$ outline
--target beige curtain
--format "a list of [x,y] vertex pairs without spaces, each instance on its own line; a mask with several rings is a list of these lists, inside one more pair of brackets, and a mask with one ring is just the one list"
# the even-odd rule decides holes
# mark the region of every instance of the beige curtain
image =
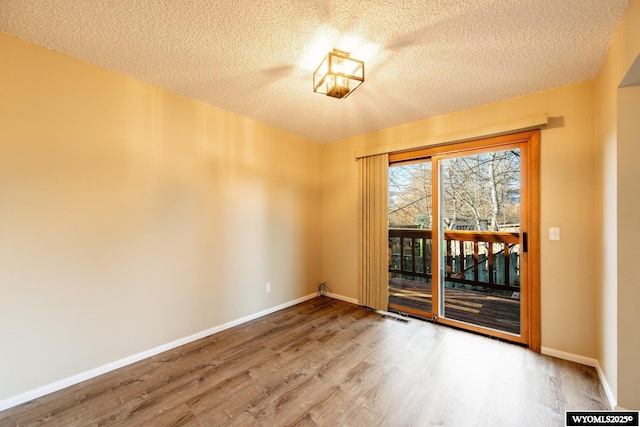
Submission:
[[359,283],[358,300],[359,304],[372,308],[387,311],[388,296],[388,154],[382,154],[358,159],[359,177]]

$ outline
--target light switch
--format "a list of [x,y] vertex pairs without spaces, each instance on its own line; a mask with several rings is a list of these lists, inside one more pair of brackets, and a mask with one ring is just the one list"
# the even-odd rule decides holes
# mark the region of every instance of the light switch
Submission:
[[549,239],[552,240],[560,240],[560,228],[558,227],[550,227],[549,230]]

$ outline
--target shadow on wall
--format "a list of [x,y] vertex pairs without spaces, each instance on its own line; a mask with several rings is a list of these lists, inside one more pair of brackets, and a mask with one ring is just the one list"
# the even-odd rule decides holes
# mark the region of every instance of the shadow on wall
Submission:
[[564,127],[564,119],[563,115],[558,117],[548,117],[548,122],[546,128],[547,129],[561,128]]

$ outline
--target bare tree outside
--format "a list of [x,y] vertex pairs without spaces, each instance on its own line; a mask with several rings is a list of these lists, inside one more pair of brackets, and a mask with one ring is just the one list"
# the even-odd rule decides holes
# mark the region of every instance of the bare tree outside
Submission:
[[391,228],[431,228],[432,208],[432,185],[431,162],[420,163],[389,168],[389,223]]
[[[447,229],[468,229],[482,231],[498,231],[502,228],[509,227],[517,227],[519,222],[520,196],[519,190],[520,182],[520,159],[519,152],[515,150],[508,150],[468,156],[445,159],[440,163],[443,169],[444,199],[444,222]],[[464,221],[464,227],[460,226],[459,221]]]
[[[443,221],[446,229],[465,229],[483,231],[497,231],[508,228],[516,232],[519,225],[520,205],[520,158],[518,150],[507,150],[475,155],[445,159],[440,164],[443,175],[444,206],[442,206]],[[413,164],[391,167],[389,171],[389,227],[394,228],[431,228],[433,215],[432,206],[432,170],[430,161]]]

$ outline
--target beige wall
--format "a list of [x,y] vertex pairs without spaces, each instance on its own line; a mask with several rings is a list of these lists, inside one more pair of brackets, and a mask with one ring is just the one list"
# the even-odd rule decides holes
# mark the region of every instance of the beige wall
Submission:
[[640,267],[638,261],[640,254],[638,247],[640,240],[640,228],[637,223],[640,216],[640,199],[639,195],[640,173],[638,162],[640,155],[640,86],[619,89],[618,105],[618,221],[618,371],[621,375],[618,379],[618,403],[620,407],[636,409],[640,408],[640,341],[638,331],[640,323],[640,311],[637,306],[640,301]]
[[[591,358],[596,356],[595,286],[594,271],[595,249],[592,244],[594,238],[593,199],[594,172],[593,81],[578,84],[416,122],[393,128],[324,145],[321,149],[322,191],[322,265],[321,276],[335,292],[351,298],[357,298],[357,172],[354,151],[387,144],[399,143],[499,124],[547,112],[551,118],[551,126],[542,132],[541,175],[541,225],[542,229],[541,252],[542,346]],[[561,227],[562,241],[549,241],[547,237],[549,226]]]
[[[640,405],[640,390],[638,386],[640,372],[637,367],[640,351],[637,346],[637,327],[640,322],[637,309],[640,298],[638,291],[640,280],[636,269],[638,259],[637,234],[631,225],[640,215],[640,209],[637,204],[637,184],[640,180],[636,159],[640,153],[637,133],[630,127],[625,129],[628,140],[623,142],[619,133],[619,106],[625,106],[624,112],[630,119],[627,123],[636,123],[640,114],[634,105],[633,89],[617,89],[633,62],[640,54],[640,0],[630,0],[627,10],[595,82],[596,108],[596,186],[596,246],[600,247],[603,254],[597,271],[598,355],[609,388],[620,406],[637,409]],[[624,100],[621,96],[630,97]]]
[[595,245],[601,248],[602,259],[598,259],[596,274],[597,295],[598,341],[598,359],[605,375],[609,392],[613,394],[613,399],[617,400],[617,259],[617,207],[616,184],[617,179],[616,118],[615,114],[616,108],[615,83],[612,89],[610,82],[614,78],[610,58],[611,50],[597,77],[595,86],[596,110],[596,136],[595,140],[596,166],[595,195],[596,199],[595,222]]
[[[0,307],[0,400],[7,398],[312,293],[319,283],[319,146],[249,120],[173,94],[0,33]],[[266,282],[272,283],[272,293],[265,294]]]
[[[0,357],[0,400],[314,292],[319,281],[326,281],[336,294],[357,298],[357,171],[354,151],[478,128],[548,112],[552,124],[542,132],[542,276],[542,346],[599,360],[621,407],[638,408],[637,335],[638,274],[617,258],[619,253],[637,260],[637,235],[616,228],[639,216],[637,201],[638,168],[629,160],[638,158],[638,144],[618,141],[619,107],[635,119],[635,97],[620,101],[617,86],[640,50],[640,0],[632,0],[596,80],[470,109],[320,146],[249,120],[0,34]],[[562,241],[546,239],[549,226],[562,227]],[[272,282],[272,294],[264,294],[264,283]],[[637,128],[625,127],[633,141]]]

